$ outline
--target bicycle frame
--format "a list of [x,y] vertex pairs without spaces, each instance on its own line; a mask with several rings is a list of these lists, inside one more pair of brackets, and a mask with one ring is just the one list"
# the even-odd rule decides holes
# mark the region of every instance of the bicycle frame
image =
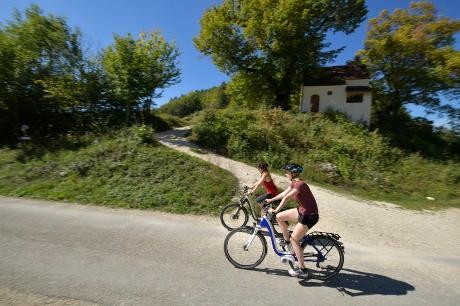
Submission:
[[242,207],[246,202],[247,202],[250,209],[251,217],[252,215],[253,219],[257,221],[258,219],[255,213],[252,202],[251,201],[247,192],[248,191],[248,187],[247,189],[245,188],[243,192],[243,194],[240,198],[240,203]]
[[[254,230],[244,247],[245,250],[248,250],[253,240],[259,231],[263,228],[267,228],[273,250],[279,257],[285,258],[289,261],[296,261],[298,260],[295,254],[293,254],[289,251],[280,250],[277,245],[276,242],[274,228],[266,214],[261,218],[259,223],[254,225]],[[313,240],[306,234],[299,243],[301,244],[305,242],[314,248],[317,254],[310,254],[316,257],[316,260],[304,258],[304,261],[311,262],[321,262],[325,260],[327,253],[323,255],[321,251],[312,243]]]
[[275,253],[279,256],[293,255],[288,251],[279,250],[276,244],[274,230],[273,226],[269,220],[266,215],[265,215],[261,218],[259,223],[255,225],[253,234],[250,237],[248,241],[245,245],[245,249],[247,250],[255,237],[259,231],[263,228],[267,228],[271,243],[272,243],[272,247]]

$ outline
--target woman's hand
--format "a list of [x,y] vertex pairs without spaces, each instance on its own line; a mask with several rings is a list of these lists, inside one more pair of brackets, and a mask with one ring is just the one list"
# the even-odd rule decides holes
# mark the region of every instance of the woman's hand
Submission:
[[275,209],[271,208],[269,208],[268,212],[272,214],[276,214],[277,213]]

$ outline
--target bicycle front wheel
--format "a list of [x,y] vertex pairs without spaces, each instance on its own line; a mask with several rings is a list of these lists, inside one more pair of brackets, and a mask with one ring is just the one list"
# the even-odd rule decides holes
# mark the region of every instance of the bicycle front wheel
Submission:
[[[323,280],[329,279],[337,275],[342,268],[344,260],[344,253],[342,248],[336,240],[326,236],[317,236],[309,238],[300,245],[304,251],[304,260],[305,266],[309,271],[312,278]],[[294,265],[290,262],[291,268]]]
[[224,251],[227,259],[236,267],[244,269],[250,269],[259,265],[265,258],[267,251],[267,246],[266,241],[262,234],[258,233],[253,235],[254,228],[248,227],[244,228],[238,228],[231,231],[227,236],[224,243]]
[[241,205],[237,203],[227,204],[221,211],[220,214],[220,219],[223,226],[228,230],[232,230],[236,228],[243,227],[248,223],[249,217],[247,210]]

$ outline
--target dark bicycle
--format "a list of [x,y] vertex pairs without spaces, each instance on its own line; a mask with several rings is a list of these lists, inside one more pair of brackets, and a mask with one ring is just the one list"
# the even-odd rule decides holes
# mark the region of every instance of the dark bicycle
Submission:
[[[228,230],[232,230],[237,228],[246,226],[249,220],[249,214],[256,223],[260,219],[256,214],[253,203],[252,204],[249,194],[250,187],[244,186],[240,193],[240,197],[239,202],[231,203],[223,207],[220,213],[220,219],[223,226]],[[275,226],[275,234],[280,235],[278,228],[279,227],[277,221],[273,218],[273,222]]]

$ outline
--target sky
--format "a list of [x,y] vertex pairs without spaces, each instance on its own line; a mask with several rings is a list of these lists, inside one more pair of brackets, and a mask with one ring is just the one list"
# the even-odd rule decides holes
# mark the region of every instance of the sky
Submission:
[[[155,101],[158,107],[173,98],[194,90],[207,89],[229,80],[228,76],[219,71],[213,64],[211,59],[198,52],[194,46],[192,39],[198,35],[200,28],[199,21],[206,9],[221,3],[221,0],[52,0],[0,0],[0,23],[4,25],[7,20],[12,18],[13,8],[23,11],[33,3],[38,4],[44,13],[64,17],[72,28],[79,28],[83,35],[83,47],[94,52],[113,44],[113,34],[124,35],[130,33],[136,36],[140,33],[159,30],[168,42],[175,42],[181,54],[179,58],[179,67],[182,71],[181,82],[164,90],[163,96]],[[367,19],[355,32],[347,36],[343,35],[330,35],[327,40],[332,43],[331,48],[345,47],[345,49],[331,65],[340,65],[353,58],[357,50],[362,49],[366,35]],[[365,2],[368,7],[368,18],[376,17],[383,9],[393,10],[397,8],[408,8],[410,0],[369,0]],[[434,4],[440,15],[460,19],[460,0],[433,0]],[[412,108],[413,115],[426,117],[421,109]],[[457,35],[456,49],[460,49],[460,35]],[[443,119],[431,118],[439,124]]]

